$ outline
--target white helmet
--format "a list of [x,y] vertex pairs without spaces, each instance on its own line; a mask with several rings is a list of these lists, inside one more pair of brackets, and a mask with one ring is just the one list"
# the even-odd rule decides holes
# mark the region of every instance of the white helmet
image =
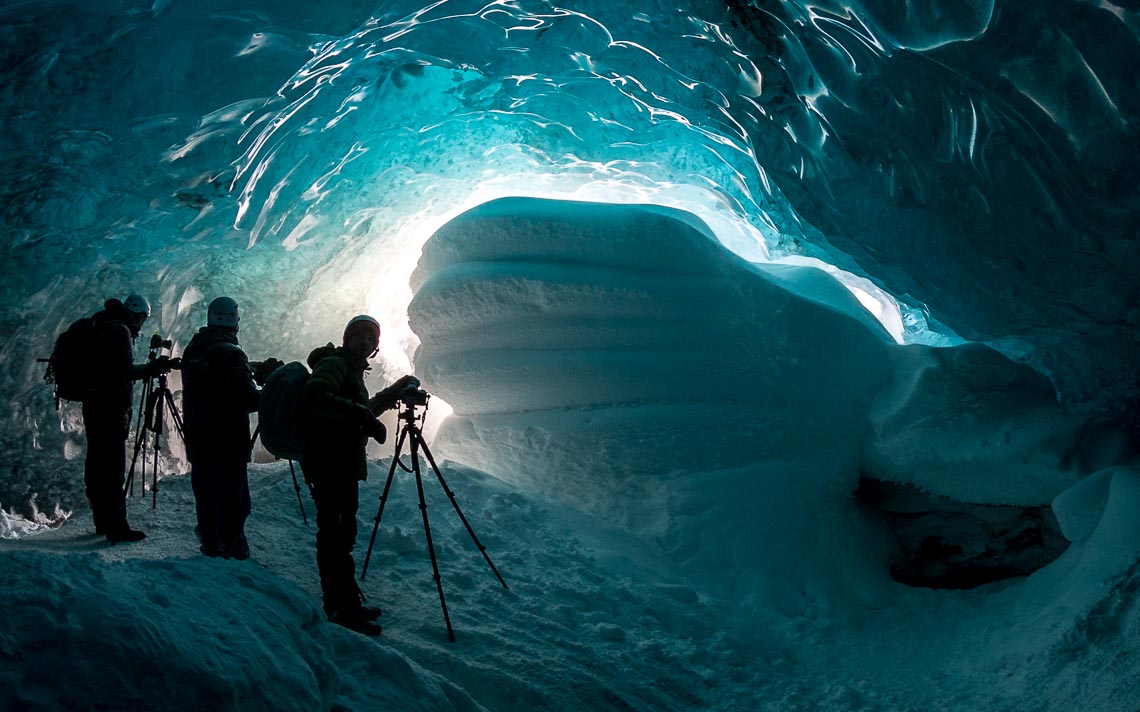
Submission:
[[129,296],[124,300],[123,304],[127,311],[136,315],[144,315],[149,318],[151,312],[151,308],[149,303],[145,298],[135,292]]
[[216,326],[228,328],[237,328],[239,321],[239,310],[236,301],[228,297],[222,296],[214,299],[208,306],[207,321],[207,326]]

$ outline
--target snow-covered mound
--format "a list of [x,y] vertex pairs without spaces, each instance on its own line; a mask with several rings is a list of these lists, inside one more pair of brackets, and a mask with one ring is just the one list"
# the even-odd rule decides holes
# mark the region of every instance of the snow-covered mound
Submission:
[[[943,349],[896,345],[850,292],[821,269],[746,263],[718,244],[698,219],[662,208],[504,198],[472,209],[444,226],[427,242],[413,282],[412,326],[423,341],[415,360],[426,385],[456,409],[435,440],[438,451],[536,493],[596,513],[638,535],[666,546],[689,572],[735,572],[720,585],[751,605],[779,605],[802,611],[818,595],[882,605],[891,547],[878,518],[858,507],[853,495],[863,478],[908,485],[961,504],[1043,506],[1087,473],[1127,458],[1127,450],[1095,454],[1087,418],[1065,414],[1042,376],[980,344]],[[975,546],[1020,534],[1001,523]],[[1057,556],[1056,544],[1032,554],[1035,569]]]
[[[858,481],[857,461],[872,396],[889,379],[887,350],[892,341],[845,288],[817,269],[781,266],[777,279],[727,252],[693,217],[658,208],[507,199],[485,204],[451,221],[428,241],[414,283],[418,287],[410,309],[411,325],[423,341],[415,359],[426,386],[440,394],[456,411],[436,436],[439,452],[532,490],[602,515],[642,535],[669,541],[680,561],[702,569],[729,566],[740,575],[730,584],[746,598],[775,581],[774,570],[790,570],[782,584],[799,589],[802,575],[826,586],[844,578],[796,569],[780,542],[785,537],[816,542],[825,569],[865,558],[847,550],[850,534],[844,526],[820,533],[815,518],[845,517]],[[809,301],[786,288],[790,283],[815,296]]]
[[[659,208],[505,198],[480,206],[449,222],[427,243],[416,274],[410,319],[423,344],[416,355],[417,371],[456,411],[440,435],[441,449],[487,471],[513,455],[511,473],[532,472],[528,486],[572,495],[576,480],[724,469],[776,458],[796,458],[815,447],[821,434],[837,441],[835,450],[847,454],[863,435],[870,398],[887,379],[887,337],[851,294],[819,269],[777,267],[780,280],[728,253],[694,217]],[[598,472],[584,465],[597,450],[611,453],[609,471]],[[783,282],[801,285],[816,301],[794,295]]]
[[210,561],[204,557],[109,562],[94,553],[49,555],[31,551],[4,552],[5,604],[0,612],[0,647],[8,659],[0,676],[0,688],[6,689],[6,707],[78,709],[93,705],[116,709],[150,708],[163,699],[187,708],[236,708],[256,703],[280,709],[328,708],[337,692],[338,682],[328,625],[321,625],[322,612],[302,592],[260,567]]
[[1133,454],[1125,436],[1108,421],[1070,413],[1057,403],[1051,383],[1038,373],[980,344],[971,343],[951,348],[909,346],[892,349],[892,382],[877,394],[870,416],[873,430],[865,445],[862,465],[865,475],[880,480],[904,482],[965,502],[1010,505],[1047,505],[1061,490],[1096,470],[1122,462]]
[[[82,529],[92,526],[89,519],[0,553],[5,575],[0,588],[5,604],[0,610],[0,705],[5,709],[102,709],[323,710],[383,706],[408,710],[481,709],[463,691],[389,647],[380,647],[326,621],[318,598],[292,581],[314,572],[311,530],[303,545],[289,535],[288,517],[271,517],[251,529],[260,535],[260,547],[279,549],[276,572],[254,563],[207,559],[193,553],[193,508],[188,478],[179,478],[165,494],[160,522],[154,522],[147,545],[117,550]],[[139,502],[133,519],[144,521],[146,502]]]

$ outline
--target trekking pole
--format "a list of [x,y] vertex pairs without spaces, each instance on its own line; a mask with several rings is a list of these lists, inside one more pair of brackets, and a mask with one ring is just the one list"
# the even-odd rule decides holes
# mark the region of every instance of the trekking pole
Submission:
[[292,475],[294,487],[303,519],[303,521],[307,526],[307,517],[303,505],[301,495],[301,491],[294,467],[293,460],[289,459],[289,464]]

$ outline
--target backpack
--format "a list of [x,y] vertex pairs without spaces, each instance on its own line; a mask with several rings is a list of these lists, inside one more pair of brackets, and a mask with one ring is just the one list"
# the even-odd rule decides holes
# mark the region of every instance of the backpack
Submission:
[[55,400],[84,401],[94,394],[95,385],[91,375],[90,362],[94,355],[94,344],[99,324],[92,317],[85,317],[74,322],[62,333],[58,336],[44,376],[44,381],[55,386]]
[[299,461],[304,451],[304,431],[302,413],[302,392],[311,372],[300,361],[294,361],[278,368],[268,377],[261,391],[258,411],[259,423],[259,436],[264,447],[277,458]]

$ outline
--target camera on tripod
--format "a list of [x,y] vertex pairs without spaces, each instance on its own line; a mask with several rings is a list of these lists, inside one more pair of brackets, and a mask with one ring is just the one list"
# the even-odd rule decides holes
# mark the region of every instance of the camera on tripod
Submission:
[[149,343],[149,352],[148,361],[151,365],[158,373],[153,375],[163,375],[172,370],[177,370],[181,368],[181,359],[160,355],[163,350],[169,351],[173,349],[173,341],[168,338],[164,339],[160,334],[156,332],[152,336]]
[[149,349],[153,351],[163,350],[161,349],[171,350],[173,347],[173,341],[170,339],[165,339],[157,332],[152,335],[149,344]]
[[[449,640],[456,642],[446,602],[428,518],[428,507],[425,500],[420,459],[421,452],[470,536],[494,574],[505,589],[508,587],[456,501],[455,493],[449,488],[422,433],[422,426],[427,414],[426,407],[429,395],[417,378],[406,376],[399,381],[401,385],[395,400],[402,405],[397,417],[399,430],[396,439],[396,447],[379,502],[368,547],[360,577],[361,582],[365,579],[381,521],[397,467],[415,476],[426,542]],[[401,460],[401,451],[406,445],[411,463],[410,467]],[[417,413],[416,406],[425,407],[423,411]]]
[[150,339],[148,360],[144,370],[145,384],[140,400],[137,418],[134,451],[124,486],[125,494],[132,495],[136,464],[142,454],[142,476],[140,480],[140,494],[145,490],[145,472],[147,463],[145,452],[147,433],[154,433],[153,449],[152,507],[157,507],[158,469],[161,437],[166,428],[165,419],[169,416],[178,435],[185,442],[183,423],[167,383],[167,374],[172,370],[179,370],[182,366],[181,358],[173,358],[162,354],[162,350],[173,351],[173,341],[155,332]]
[[430,395],[428,392],[420,387],[421,383],[418,379],[413,378],[409,380],[408,386],[399,394],[399,401],[406,407],[410,407],[426,406]]

